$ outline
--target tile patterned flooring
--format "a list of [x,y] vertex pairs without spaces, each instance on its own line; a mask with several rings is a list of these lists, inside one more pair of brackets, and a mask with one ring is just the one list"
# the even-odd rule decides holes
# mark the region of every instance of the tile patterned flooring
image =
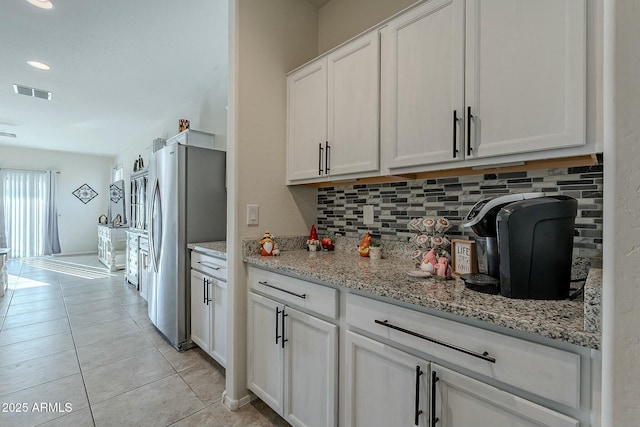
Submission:
[[0,300],[0,426],[154,426],[289,426],[286,422],[259,400],[234,412],[228,411],[220,402],[225,387],[224,369],[198,348],[180,353],[167,344],[148,320],[146,303],[133,288],[125,283],[122,272],[108,273],[95,256],[46,257],[8,263],[9,290]]

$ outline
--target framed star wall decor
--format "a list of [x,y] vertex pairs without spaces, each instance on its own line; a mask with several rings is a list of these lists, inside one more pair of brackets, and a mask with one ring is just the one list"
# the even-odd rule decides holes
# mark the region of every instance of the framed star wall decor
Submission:
[[87,184],[85,183],[76,190],[71,193],[85,204],[86,204],[99,194],[94,190]]

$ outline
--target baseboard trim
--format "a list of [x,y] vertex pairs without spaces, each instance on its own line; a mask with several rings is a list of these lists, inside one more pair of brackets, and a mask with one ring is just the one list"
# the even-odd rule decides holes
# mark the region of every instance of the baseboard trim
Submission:
[[239,399],[231,399],[227,394],[226,389],[222,395],[222,404],[226,407],[231,411],[237,411],[242,407],[248,404],[256,398],[256,397],[253,393],[249,393],[249,394]]

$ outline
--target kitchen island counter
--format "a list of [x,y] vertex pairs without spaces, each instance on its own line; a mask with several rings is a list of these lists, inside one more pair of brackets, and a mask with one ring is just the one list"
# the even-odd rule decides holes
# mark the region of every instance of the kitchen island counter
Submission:
[[[466,288],[461,279],[445,280],[433,278],[415,278],[407,275],[407,271],[416,270],[414,261],[398,258],[387,258],[379,260],[371,260],[346,251],[320,252],[309,252],[305,250],[283,251],[279,257],[263,257],[259,255],[247,255],[244,260],[252,265],[325,285],[338,286],[406,305],[407,304],[464,317],[593,349],[600,349],[602,335],[585,331],[583,301],[579,300],[572,301],[568,300],[554,301],[509,299],[498,295],[483,294]],[[600,269],[592,269],[590,275],[602,274]]]

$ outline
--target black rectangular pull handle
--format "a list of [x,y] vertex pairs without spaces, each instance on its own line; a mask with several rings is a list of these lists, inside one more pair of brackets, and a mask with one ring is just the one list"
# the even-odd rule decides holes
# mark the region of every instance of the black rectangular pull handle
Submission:
[[328,141],[325,141],[325,174],[327,174],[328,175],[330,171],[330,148],[332,148],[328,145]]
[[435,427],[439,419],[436,415],[436,384],[439,380],[435,371],[432,371],[431,386],[431,427]]
[[453,142],[452,155],[454,159],[457,157],[458,150],[457,147],[457,125],[458,119],[457,114],[457,110],[453,110]]
[[414,415],[415,419],[415,425],[418,426],[419,424],[419,416],[424,412],[419,409],[420,401],[420,377],[424,372],[421,370],[419,365],[417,365],[416,368],[415,401],[415,411]]
[[281,312],[280,311],[278,307],[276,306],[276,326],[275,330],[276,336],[276,345],[278,344],[278,340],[282,337],[279,335],[279,331],[278,318]]
[[471,136],[471,119],[475,117],[471,114],[471,106],[467,106],[467,118],[466,122],[467,138],[467,156],[470,156],[472,151]]
[[283,350],[285,347],[285,342],[289,341],[284,337],[286,336],[285,329],[285,317],[289,316],[285,312],[286,306],[284,306],[282,312],[281,310],[282,315],[281,320],[282,321],[281,325],[282,333],[282,338],[281,343]]
[[207,286],[206,279],[207,278],[203,277],[203,303],[206,304],[207,304]]
[[321,176],[323,172],[322,165],[323,150],[322,145],[323,144],[319,143],[318,160],[318,174]]
[[306,299],[307,295],[308,294],[298,294],[288,290],[280,288],[276,286],[272,285],[265,281],[259,281],[258,283],[264,286],[283,292],[297,297],[302,299]]
[[376,319],[374,322],[381,325],[422,339],[463,353],[487,361],[491,363],[496,363],[496,358],[489,356],[488,352],[479,353],[474,351],[450,344],[424,335],[413,331],[408,330],[392,324],[388,322],[388,320],[381,321]]

